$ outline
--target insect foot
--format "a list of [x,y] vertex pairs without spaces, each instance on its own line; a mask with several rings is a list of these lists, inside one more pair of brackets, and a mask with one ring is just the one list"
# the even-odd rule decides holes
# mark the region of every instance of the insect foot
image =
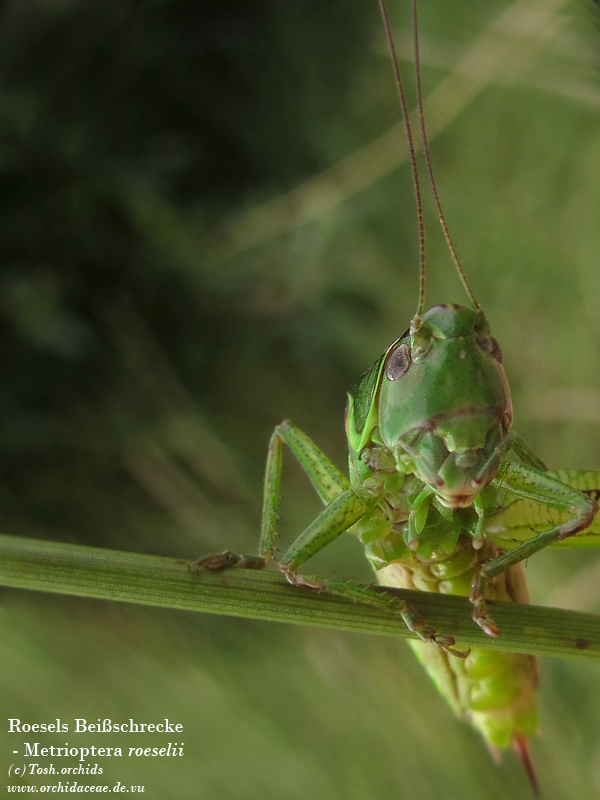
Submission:
[[415,608],[409,602],[403,602],[400,606],[399,610],[403,620],[409,630],[417,635],[421,641],[433,644],[449,655],[464,659],[469,655],[471,649],[463,650],[458,650],[453,647],[456,643],[455,638],[450,635],[437,633],[433,627],[427,625],[425,621]]
[[485,598],[486,579],[482,577],[480,573],[476,573],[473,577],[469,599],[473,606],[472,618],[477,625],[490,637],[499,637],[500,631],[487,609]]
[[309,576],[302,575],[288,568],[287,566],[280,564],[279,568],[289,583],[295,587],[308,588],[317,591],[322,591],[326,588],[326,584],[322,580]]
[[238,555],[228,550],[226,550],[220,553],[212,554],[202,557],[190,565],[190,569],[192,569],[198,574],[203,568],[215,571],[233,567],[249,569],[263,569],[266,563],[265,559],[259,556]]

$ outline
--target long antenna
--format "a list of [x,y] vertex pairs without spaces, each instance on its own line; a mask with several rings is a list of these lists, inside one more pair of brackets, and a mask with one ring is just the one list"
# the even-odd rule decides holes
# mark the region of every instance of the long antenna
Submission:
[[[410,328],[419,329],[422,314],[424,310],[426,282],[425,247],[425,231],[423,219],[423,205],[417,165],[416,153],[409,119],[405,93],[397,58],[385,0],[379,0],[381,12],[383,19],[387,42],[395,73],[396,81],[410,154],[414,189],[416,202],[417,217],[419,236],[419,299],[417,311]],[[416,13],[416,8],[413,4],[413,12]]]
[[481,309],[475,298],[461,265],[446,222],[434,177],[425,125],[421,85],[419,47],[417,5],[417,0],[413,0],[412,4],[413,14],[413,35],[414,43],[416,87],[418,110],[423,147],[423,151],[433,195],[438,214],[439,221],[449,250],[463,287],[473,306],[475,311],[481,312]]
[[[422,198],[417,165],[416,155],[408,113],[405,93],[397,58],[385,0],[379,0],[388,46],[393,64],[410,154],[417,210],[420,250],[419,265],[420,281],[418,309],[411,326],[414,329],[418,329],[424,308],[426,283],[425,238]],[[417,104],[424,157],[441,228],[452,259],[463,287],[475,311],[481,313],[481,309],[469,284],[460,262],[444,216],[433,172],[425,124],[421,84],[418,27],[417,0],[412,0],[413,22],[413,36],[415,59],[415,73]]]

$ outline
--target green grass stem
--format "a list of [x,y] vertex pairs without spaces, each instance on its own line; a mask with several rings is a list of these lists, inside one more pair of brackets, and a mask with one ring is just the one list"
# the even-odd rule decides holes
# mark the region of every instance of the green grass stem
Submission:
[[[290,586],[277,571],[231,570],[215,573],[203,571],[198,576],[184,560],[0,535],[0,585],[10,587],[161,607],[337,629],[348,631],[405,637],[413,636],[393,614],[335,596]],[[399,598],[409,600],[437,631],[453,634],[461,644],[554,657],[592,659],[600,657],[600,617],[572,611],[508,603],[489,603],[501,631],[499,639],[490,639],[472,621],[470,604],[466,598],[401,590],[389,590]]]

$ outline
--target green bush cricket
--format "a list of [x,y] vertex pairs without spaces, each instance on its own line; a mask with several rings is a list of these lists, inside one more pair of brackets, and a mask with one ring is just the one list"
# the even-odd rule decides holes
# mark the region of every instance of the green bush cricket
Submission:
[[[487,608],[486,600],[529,601],[521,562],[538,551],[591,528],[598,508],[599,473],[588,471],[549,471],[512,430],[512,405],[500,349],[461,268],[442,213],[431,166],[423,118],[419,71],[416,0],[413,4],[417,89],[424,157],[443,232],[471,308],[444,304],[425,311],[425,267],[422,205],[415,148],[384,0],[380,2],[410,147],[421,245],[419,302],[408,331],[391,344],[375,364],[349,392],[346,419],[350,478],[346,478],[304,433],[287,421],[276,427],[270,441],[266,469],[259,556],[239,556],[228,551],[199,559],[193,567],[217,570],[228,567],[262,568],[272,558],[292,585],[334,592],[386,609],[393,601],[378,589],[303,575],[298,571],[306,561],[343,532],[350,530],[359,537],[381,585],[468,596],[473,604],[473,620],[492,638],[501,634]],[[409,643],[457,715],[468,720],[480,731],[493,753],[511,744],[522,760],[534,790],[537,784],[528,751],[528,740],[538,729],[535,695],[539,672],[532,656],[481,650],[463,650],[449,634],[433,630],[411,605],[395,603],[397,614],[420,639]],[[298,460],[326,507],[278,559],[275,555],[276,524],[284,442]]]

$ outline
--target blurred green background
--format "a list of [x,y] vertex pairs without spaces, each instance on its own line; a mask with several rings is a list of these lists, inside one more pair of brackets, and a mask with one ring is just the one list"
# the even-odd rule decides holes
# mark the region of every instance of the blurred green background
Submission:
[[[0,502],[5,533],[193,559],[222,548],[255,550],[266,445],[274,425],[288,417],[309,433],[342,468],[346,462],[343,423],[346,390],[406,327],[416,307],[417,251],[410,171],[379,138],[400,120],[396,92],[375,2],[160,0],[34,0],[4,4],[0,13],[0,308],[2,331]],[[73,718],[156,721],[164,717],[184,724],[185,759],[103,760],[106,782],[145,784],[148,797],[361,800],[368,798],[529,798],[531,792],[512,752],[498,768],[472,729],[456,721],[402,643],[384,639],[5,590],[2,595],[0,677],[5,715],[31,722]],[[452,72],[430,106],[432,152],[445,211],[467,273],[503,350],[515,406],[515,427],[551,467],[600,467],[600,224],[600,44],[596,6],[558,0],[503,2],[421,0],[423,90],[427,97]],[[592,798],[600,795],[600,667],[545,660],[540,695],[542,737],[531,746],[546,798]],[[539,553],[527,567],[534,601],[600,612],[600,566],[596,553]],[[428,202],[430,284],[428,302],[465,302]],[[290,538],[320,507],[299,469],[287,459],[280,532]],[[357,543],[348,536],[319,556],[314,571],[370,579]],[[42,745],[128,745],[129,737],[39,735]],[[409,54],[410,4],[389,0],[399,52]],[[3,753],[12,752],[15,736],[2,735]]]

